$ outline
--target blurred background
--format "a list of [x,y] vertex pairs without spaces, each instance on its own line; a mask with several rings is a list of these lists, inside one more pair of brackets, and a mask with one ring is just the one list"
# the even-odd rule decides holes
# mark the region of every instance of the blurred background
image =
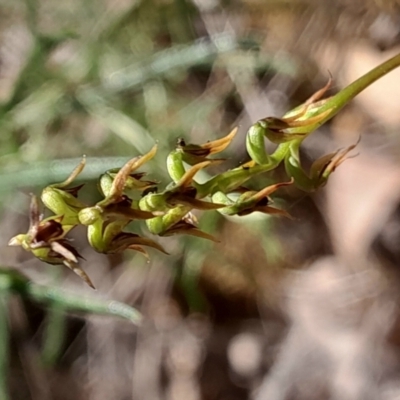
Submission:
[[[8,334],[6,367],[10,399],[183,400],[400,399],[399,249],[400,233],[400,69],[394,71],[360,95],[333,120],[305,141],[302,155],[305,167],[320,156],[359,141],[357,157],[347,161],[334,173],[325,188],[310,196],[292,188],[280,191],[274,202],[291,213],[293,220],[255,214],[244,218],[226,218],[214,211],[199,216],[201,228],[219,238],[218,244],[184,236],[158,239],[171,255],[151,254],[151,261],[134,252],[106,257],[92,252],[87,243],[83,229],[75,229],[74,244],[86,260],[81,263],[98,289],[95,293],[68,270],[41,263],[20,248],[7,248],[9,237],[28,231],[29,193],[39,194],[44,186],[65,179],[85,153],[88,163],[80,179],[87,183],[82,192],[86,202],[97,202],[96,178],[107,169],[121,166],[128,159],[148,151],[157,140],[160,147],[156,157],[146,167],[150,177],[168,184],[165,159],[179,137],[195,144],[224,136],[238,125],[239,133],[225,154],[227,161],[209,174],[220,172],[248,160],[244,144],[247,128],[262,117],[283,115],[326,84],[329,74],[333,75],[333,94],[369,70],[400,51],[400,3],[396,0],[141,0],[0,0],[0,266],[15,268],[37,283],[64,288],[77,296],[119,300],[139,309],[146,319],[140,328],[117,318],[67,314],[13,296],[8,303]],[[259,188],[286,177],[281,169],[251,180],[250,187]],[[132,226],[134,232],[150,236],[142,223]]]

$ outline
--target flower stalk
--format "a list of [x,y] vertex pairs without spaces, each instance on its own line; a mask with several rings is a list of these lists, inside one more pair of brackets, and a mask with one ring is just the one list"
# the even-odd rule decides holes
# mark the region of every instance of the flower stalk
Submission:
[[[223,162],[223,158],[213,157],[226,149],[235,137],[237,129],[233,129],[227,136],[201,144],[187,144],[183,139],[179,139],[176,147],[167,157],[167,169],[172,182],[162,190],[158,190],[158,181],[144,179],[145,173],[139,170],[156,155],[157,145],[144,155],[133,158],[123,166],[106,171],[99,179],[99,188],[104,199],[93,205],[85,205],[78,197],[81,186],[69,187],[85,167],[85,157],[65,181],[50,185],[42,190],[41,199],[45,207],[53,213],[51,217],[43,219],[36,198],[32,196],[30,228],[27,233],[15,236],[10,240],[9,245],[20,245],[42,261],[53,264],[63,264],[72,270],[90,286],[94,287],[88,276],[78,265],[79,254],[65,236],[79,224],[87,227],[88,242],[95,251],[106,254],[135,250],[147,256],[145,246],[166,253],[162,246],[150,238],[141,236],[125,229],[144,221],[151,234],[162,236],[185,234],[216,241],[213,236],[199,229],[191,210],[216,210],[225,215],[245,216],[254,212],[290,217],[286,211],[271,207],[270,195],[281,188],[293,184],[302,190],[312,192],[326,185],[329,177],[339,165],[349,158],[357,143],[343,149],[335,151],[316,160],[307,172],[302,166],[299,150],[304,139],[333,117],[358,94],[374,82],[400,65],[400,54],[375,68],[331,97],[324,98],[332,83],[332,79],[302,104],[280,117],[266,117],[252,125],[246,134],[246,147],[250,160],[238,167],[216,175],[204,183],[196,182],[196,175],[199,171]],[[285,182],[279,182],[256,191],[245,188],[246,182],[255,176],[275,169],[282,163],[284,164],[289,180]],[[265,140],[279,145],[273,153],[268,153],[265,146]]]

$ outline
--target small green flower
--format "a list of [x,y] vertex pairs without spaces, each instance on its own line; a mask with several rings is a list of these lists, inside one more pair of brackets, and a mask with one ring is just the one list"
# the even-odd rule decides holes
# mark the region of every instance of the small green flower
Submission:
[[198,222],[195,216],[189,211],[185,216],[181,218],[178,222],[174,224],[169,226],[167,230],[166,229],[162,236],[172,236],[178,234],[183,234],[197,237],[209,240],[216,242],[219,242],[215,237],[201,230],[197,226]]
[[13,246],[22,246],[25,250],[30,252],[40,260],[50,264],[61,264],[66,266],[70,269],[86,282],[90,287],[95,288],[87,274],[78,266],[78,258],[82,258],[74,247],[68,241],[65,236],[72,227],[62,225],[62,216],[51,217],[43,220],[39,210],[38,202],[36,197],[32,196],[30,211],[30,226],[27,234],[20,234],[10,239],[8,245]]
[[331,86],[331,78],[326,86],[316,92],[302,105],[287,113],[282,118],[272,117],[268,117],[260,120],[249,129],[246,139],[246,145],[250,156],[257,164],[264,164],[269,161],[264,146],[264,137],[277,144],[285,143],[297,139],[302,139],[312,132],[325,121],[331,112],[331,109],[320,111],[321,107],[326,103],[328,99],[318,101]]
[[[134,185],[136,183],[139,185],[138,190],[144,190],[144,186],[149,186],[148,182],[140,182],[140,177],[144,175],[140,173],[139,174],[135,171],[154,157],[157,151],[157,145],[155,145],[146,155],[136,157],[130,160],[118,171],[111,182],[107,179],[107,181],[100,181],[100,189],[105,198],[96,205],[99,207],[104,207],[110,204],[115,204],[122,200],[124,196],[124,191],[128,189],[135,189]],[[150,187],[155,185],[151,184]]]
[[113,172],[107,176],[107,180],[100,180],[100,188],[105,198],[92,207],[87,207],[79,211],[78,217],[81,224],[88,227],[88,240],[90,244],[97,252],[109,254],[121,252],[128,249],[135,250],[147,255],[145,250],[141,246],[147,246],[152,247],[162,252],[166,253],[162,246],[148,238],[141,237],[136,234],[122,231],[132,220],[145,220],[150,218],[154,218],[154,214],[146,210],[139,209],[137,202],[131,200],[124,192],[128,189],[135,189],[140,191],[144,190],[144,186],[153,185],[140,180],[143,174],[135,171],[154,156],[158,146],[154,146],[148,153],[142,156],[136,157],[127,162],[113,177]]
[[216,241],[213,237],[197,228],[193,220],[189,218],[191,210],[195,209],[208,211],[209,210],[217,210],[225,205],[199,199],[197,189],[194,181],[194,177],[200,170],[209,166],[213,162],[209,160],[196,164],[186,171],[179,181],[168,186],[166,190],[160,193],[150,193],[143,197],[139,202],[139,206],[142,210],[162,214],[145,221],[151,233],[162,236],[168,236],[178,234],[186,234],[205,238]]
[[183,157],[182,156],[183,161],[190,165],[194,165],[204,161],[215,161],[207,158],[208,156],[219,153],[227,148],[235,136],[238,129],[234,128],[228,135],[220,139],[214,140],[201,145],[193,144],[186,144],[183,138],[178,140],[177,150],[182,153]]
[[243,216],[248,215],[254,212],[259,212],[267,214],[272,214],[290,217],[290,216],[286,211],[279,209],[270,206],[271,200],[268,196],[276,191],[280,187],[291,185],[293,180],[289,182],[283,182],[269,186],[259,191],[245,191],[234,201],[229,198],[228,195],[218,192],[213,196],[213,200],[218,201],[227,205],[226,207],[220,209],[219,212],[226,215],[234,215]]
[[321,157],[315,161],[313,163],[308,174],[304,170],[301,165],[299,150],[300,143],[294,140],[290,145],[290,152],[285,159],[285,167],[288,175],[292,177],[299,188],[308,192],[314,191],[326,185],[329,177],[335,170],[335,169],[347,159],[353,157],[347,155],[356,147],[358,143],[352,145]]
[[123,231],[130,221],[128,220],[104,220],[100,218],[94,222],[88,225],[88,240],[93,249],[100,253],[107,254],[113,254],[122,252],[129,249],[137,251],[147,256],[147,252],[140,246],[148,246],[167,254],[163,247],[151,239],[143,237],[133,233]]
[[197,195],[197,191],[193,180],[196,173],[212,164],[212,161],[204,161],[191,167],[176,183],[172,183],[167,189],[160,193],[150,193],[143,197],[139,202],[140,209],[151,212],[167,212],[172,208],[179,206],[184,206],[190,209],[209,210],[213,210],[223,207],[223,205],[200,200]]
[[186,144],[183,138],[178,140],[177,148],[170,153],[167,159],[167,168],[170,175],[174,182],[178,182],[182,178],[186,171],[183,163],[189,164],[191,166],[207,161],[209,162],[208,166],[219,164],[226,160],[222,159],[209,159],[208,156],[216,154],[226,149],[227,146],[231,143],[237,132],[237,128],[234,128],[228,135],[220,139],[214,140],[201,145],[193,144]]
[[63,215],[62,224],[65,225],[69,225],[74,226],[79,224],[78,213],[81,210],[87,206],[80,201],[77,197],[79,191],[83,185],[72,188],[67,188],[76,178],[81,173],[85,166],[86,162],[86,158],[84,157],[81,162],[64,182],[53,184],[46,187],[42,192],[41,199],[45,206],[56,215]]
[[[142,179],[146,174],[142,172],[140,173],[135,173],[131,172],[127,178],[124,186],[124,190],[136,190],[141,192],[153,189],[157,186],[158,182],[155,181],[145,180]],[[120,169],[111,169],[101,176],[99,182],[99,189],[102,194],[106,197],[106,193],[110,193],[112,185],[117,176]]]

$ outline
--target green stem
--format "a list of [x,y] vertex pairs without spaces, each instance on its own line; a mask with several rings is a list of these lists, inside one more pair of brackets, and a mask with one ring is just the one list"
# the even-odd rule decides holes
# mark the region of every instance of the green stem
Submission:
[[142,317],[140,313],[135,309],[123,303],[111,300],[104,300],[91,297],[83,297],[80,295],[68,292],[57,287],[50,287],[33,283],[22,274],[12,269],[0,268],[0,286],[3,279],[8,279],[10,286],[10,290],[24,298],[48,305],[49,304],[70,312],[80,312],[105,315],[113,316],[117,316],[128,320],[135,324],[140,324]]
[[352,83],[335,95],[327,100],[318,110],[318,114],[322,113],[333,108],[333,112],[329,114],[330,115],[319,124],[322,124],[338,113],[348,102],[373,83],[394,69],[400,66],[400,53],[370,71]]
[[[65,334],[66,316],[63,308],[56,304],[51,303],[47,313],[46,324],[42,354],[42,360],[44,365],[49,367],[55,364],[61,353],[65,338]],[[59,268],[52,269],[52,274],[54,278],[54,284],[59,284],[61,279],[61,269]]]
[[46,330],[45,335],[45,340],[44,347],[42,353],[42,359],[45,366],[51,366],[55,364],[61,353],[62,348],[64,344],[65,334],[65,324],[66,326],[65,314],[63,308],[59,306],[52,305],[48,313],[47,320]]
[[[400,53],[370,71],[340,91],[335,95],[326,99],[313,103],[306,112],[306,113],[299,118],[299,120],[304,121],[310,120],[311,118],[319,116],[325,113],[326,115],[317,122],[310,122],[309,125],[305,125],[296,127],[291,127],[285,130],[291,134],[301,133],[305,137],[314,131],[336,115],[340,110],[360,93],[373,83],[387,74],[394,69],[400,66]],[[284,118],[289,117],[303,108],[305,104],[303,104],[285,114]]]
[[[292,134],[301,133],[306,135],[311,133],[336,115],[340,110],[360,93],[376,81],[381,78],[394,69],[400,66],[400,53],[370,71],[343,89],[333,96],[315,103],[312,106],[300,119],[305,121],[313,117],[326,113],[325,117],[314,123],[310,123],[310,125],[291,128],[287,129]],[[285,115],[285,117],[289,116],[292,112],[302,108],[303,104]]]
[[63,290],[30,283],[27,288],[27,295],[38,302],[45,303],[53,302],[69,311],[118,316],[127,319],[136,324],[140,323],[141,317],[140,313],[136,310],[125,304],[115,301],[105,301],[93,298],[85,298],[75,294],[67,292]]
[[9,400],[7,379],[8,375],[7,370],[8,372],[9,340],[9,330],[7,314],[8,312],[8,300],[10,292],[10,280],[6,277],[1,277],[0,280],[0,400]]
[[198,189],[198,197],[201,198],[214,194],[219,191],[227,193],[239,187],[253,177],[261,173],[267,172],[277,167],[285,158],[290,148],[290,142],[279,145],[275,151],[270,157],[270,161],[266,164],[255,165],[251,167],[241,167],[233,169],[216,176],[203,184],[199,184],[195,187]]

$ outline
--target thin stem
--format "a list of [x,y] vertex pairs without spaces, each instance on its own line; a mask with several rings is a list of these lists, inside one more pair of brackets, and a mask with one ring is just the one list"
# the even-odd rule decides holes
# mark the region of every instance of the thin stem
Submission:
[[24,275],[12,269],[1,268],[0,271],[0,285],[2,279],[7,279],[10,283],[10,290],[18,294],[24,298],[28,298],[39,303],[52,304],[61,308],[69,312],[80,312],[113,316],[117,316],[128,320],[135,324],[140,324],[142,317],[140,313],[135,309],[123,303],[112,300],[103,300],[91,297],[86,297],[66,291],[56,287],[49,287],[30,282]]
[[10,291],[10,283],[8,277],[0,277],[0,400],[9,400],[8,390],[8,386],[7,381],[8,374],[9,338],[9,327],[7,315],[8,313],[8,302]]
[[54,365],[57,361],[61,353],[62,348],[64,344],[65,334],[65,327],[66,323],[64,309],[59,306],[54,306],[54,304],[48,312],[46,328],[44,347],[42,353],[42,359],[45,366],[50,366]]
[[226,193],[238,188],[248,180],[257,175],[264,172],[267,172],[275,168],[282,162],[289,150],[289,146],[290,142],[284,143],[278,146],[274,153],[270,157],[270,162],[266,164],[255,165],[251,167],[245,168],[241,167],[233,169],[216,176],[203,184],[197,184],[198,196],[199,198],[214,194],[219,191]]
[[352,83],[335,95],[329,99],[324,104],[319,110],[319,114],[333,108],[334,110],[321,124],[336,115],[341,109],[345,105],[357,95],[373,83],[394,69],[400,66],[400,53],[370,71]]
[[[310,133],[314,131],[319,127],[335,116],[340,110],[360,93],[376,81],[384,76],[394,69],[400,66],[400,53],[376,67],[340,91],[335,95],[320,102],[322,104],[314,106],[305,116],[301,118],[305,120],[321,114],[326,113],[326,117],[322,118],[317,123],[311,124],[307,127],[307,132]],[[294,134],[295,133],[304,131],[304,127],[298,127],[296,128],[290,128],[290,132]]]
[[36,301],[46,303],[53,302],[63,307],[67,311],[83,312],[97,314],[118,316],[127,319],[136,324],[139,324],[141,320],[141,314],[133,308],[125,304],[115,301],[105,301],[89,297],[85,298],[72,293],[69,293],[63,290],[30,283],[27,287],[27,295]]
[[[44,343],[42,353],[42,361],[45,366],[51,366],[55,364],[61,353],[65,338],[65,333],[66,317],[64,308],[59,305],[51,303],[47,314],[44,338]],[[61,274],[61,269],[57,268],[52,269],[54,278],[54,283],[56,284],[60,282]]]
[[[310,134],[337,114],[340,110],[360,93],[373,83],[387,74],[394,69],[400,66],[400,53],[370,71],[353,82],[333,96],[315,103],[312,106],[306,113],[299,118],[300,122],[304,121],[304,124],[289,128],[286,130],[292,134],[301,133],[305,135]],[[305,105],[300,105],[300,106],[286,114],[285,117],[289,116],[294,112],[301,109]],[[316,122],[312,122],[312,118],[320,116],[320,119]],[[308,120],[310,124],[306,124]]]

